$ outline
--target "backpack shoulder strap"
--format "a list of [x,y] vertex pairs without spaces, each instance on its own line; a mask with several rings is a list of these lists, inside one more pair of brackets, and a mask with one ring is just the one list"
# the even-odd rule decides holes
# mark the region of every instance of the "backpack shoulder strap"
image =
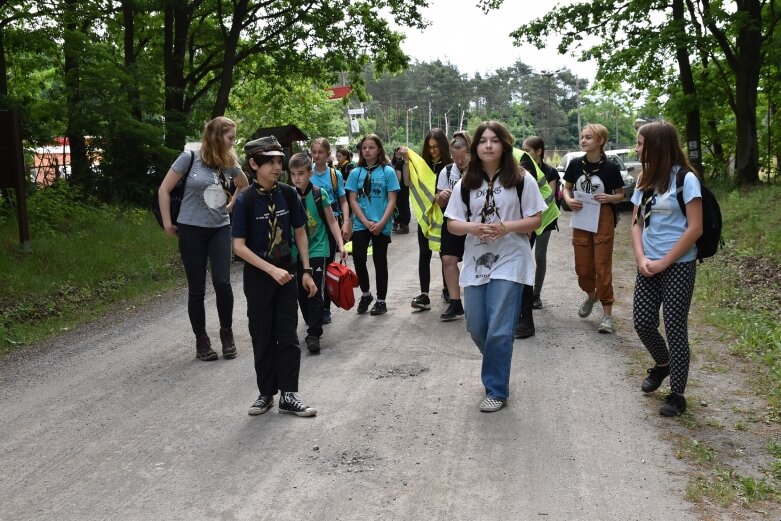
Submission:
[[332,167],[330,169],[331,184],[332,182],[333,191],[336,198],[338,198],[338,183],[336,173],[336,169]]
[[183,190],[186,185],[187,179],[194,163],[195,155],[195,151],[190,150],[190,160],[189,165],[187,171],[184,176],[182,184]]
[[522,196],[525,183],[525,174],[524,176],[521,183],[517,185],[516,186],[517,198],[518,196],[520,214],[521,220],[524,216],[523,215]]
[[676,198],[678,202],[680,208],[685,218],[686,216],[686,206],[683,197],[683,192],[685,180],[685,177],[687,173],[684,169],[679,166],[676,175]]
[[251,233],[251,230],[254,219],[255,207],[256,191],[251,183],[249,188],[243,191],[241,195],[244,198],[246,207],[245,213],[246,215],[246,224],[247,236],[249,237]]
[[324,225],[327,226],[327,222],[326,220],[325,213],[322,202],[322,190],[319,186],[312,185],[312,191],[314,203],[318,212],[320,218]]
[[460,189],[461,199],[464,204],[466,208],[466,221],[469,222],[472,215],[470,206],[469,201],[469,189],[464,185],[463,178],[461,182]]

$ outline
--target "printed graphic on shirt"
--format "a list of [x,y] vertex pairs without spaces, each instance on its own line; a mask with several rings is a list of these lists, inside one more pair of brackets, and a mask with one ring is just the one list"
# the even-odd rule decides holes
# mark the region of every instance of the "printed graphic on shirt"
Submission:
[[[491,270],[495,263],[500,259],[500,255],[489,252],[484,254],[477,258],[473,258],[475,265],[475,273],[477,277],[485,276],[485,277],[489,276]],[[489,273],[481,275],[479,272],[481,271]]]
[[601,193],[605,193],[603,188],[602,181],[599,177],[594,175],[590,176],[583,175],[579,178],[577,183],[578,191],[591,194]]
[[208,208],[217,209],[227,205],[228,201],[227,195],[218,182],[215,184],[210,185],[204,190],[203,197],[204,202]]

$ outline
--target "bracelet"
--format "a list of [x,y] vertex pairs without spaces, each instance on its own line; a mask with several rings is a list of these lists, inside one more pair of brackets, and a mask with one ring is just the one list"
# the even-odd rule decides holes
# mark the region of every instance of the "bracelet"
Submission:
[[310,266],[309,268],[303,268],[301,273],[308,274],[311,276],[313,275],[313,270]]

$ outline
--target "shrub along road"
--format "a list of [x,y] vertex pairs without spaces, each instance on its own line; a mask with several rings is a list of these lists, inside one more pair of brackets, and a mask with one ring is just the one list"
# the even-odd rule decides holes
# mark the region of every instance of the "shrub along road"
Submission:
[[[515,343],[509,406],[496,414],[481,413],[480,357],[461,320],[445,324],[438,320],[446,306],[436,298],[431,311],[414,313],[408,302],[418,293],[416,235],[394,236],[389,255],[391,270],[388,315],[376,317],[338,309],[323,338],[321,355],[302,355],[300,397],[319,411],[315,418],[296,418],[273,411],[255,418],[246,413],[257,394],[239,269],[234,271],[235,326],[239,358],[205,363],[195,359],[183,290],[163,297],[147,307],[113,315],[42,345],[20,350],[4,358],[0,370],[0,519],[325,519],[533,519],[568,520],[695,519],[692,505],[684,500],[686,466],[662,438],[666,425],[639,390],[640,379],[628,375],[633,360],[626,344],[638,345],[630,321],[633,268],[631,254],[616,252],[617,336],[597,334],[598,313],[583,321],[576,316],[582,296],[575,279],[567,216],[550,241],[548,275],[543,293],[544,309],[535,313],[537,336]],[[213,293],[207,294],[207,321],[213,341],[219,343]],[[441,273],[437,256],[432,262],[432,296],[441,292]],[[628,214],[624,214],[618,234],[628,236]]]

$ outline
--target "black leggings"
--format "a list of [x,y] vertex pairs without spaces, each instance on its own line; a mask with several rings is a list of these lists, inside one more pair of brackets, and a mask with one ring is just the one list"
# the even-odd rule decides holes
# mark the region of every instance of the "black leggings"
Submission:
[[[429,293],[430,289],[431,272],[430,265],[433,253],[429,246],[429,242],[421,230],[420,225],[418,225],[417,232],[417,236],[419,248],[419,261],[418,265],[420,289],[422,293]],[[444,277],[444,271],[443,273],[443,288],[448,288]]]
[[388,282],[388,267],[387,256],[388,246],[391,241],[391,237],[381,233],[377,235],[373,235],[369,230],[362,230],[353,233],[352,237],[353,249],[353,258],[361,290],[365,293],[370,290],[370,284],[367,266],[368,255],[367,254],[369,243],[372,244],[373,252],[372,254],[375,271],[377,290],[377,300],[384,301],[387,294]]
[[[635,286],[633,306],[634,327],[641,341],[658,365],[670,364],[670,383],[672,391],[678,394],[684,394],[689,373],[690,352],[688,338],[688,317],[696,276],[696,261],[690,261],[673,264],[663,272],[652,277],[645,277],[638,272]],[[663,310],[667,343],[659,331],[659,316],[660,306]]]
[[211,266],[211,277],[216,296],[216,304],[221,328],[231,328],[234,301],[230,277],[231,251],[230,229],[228,225],[218,228],[209,228],[180,224],[178,228],[179,248],[188,283],[188,313],[194,335],[199,336],[206,333],[204,302],[207,266],[207,259]]

